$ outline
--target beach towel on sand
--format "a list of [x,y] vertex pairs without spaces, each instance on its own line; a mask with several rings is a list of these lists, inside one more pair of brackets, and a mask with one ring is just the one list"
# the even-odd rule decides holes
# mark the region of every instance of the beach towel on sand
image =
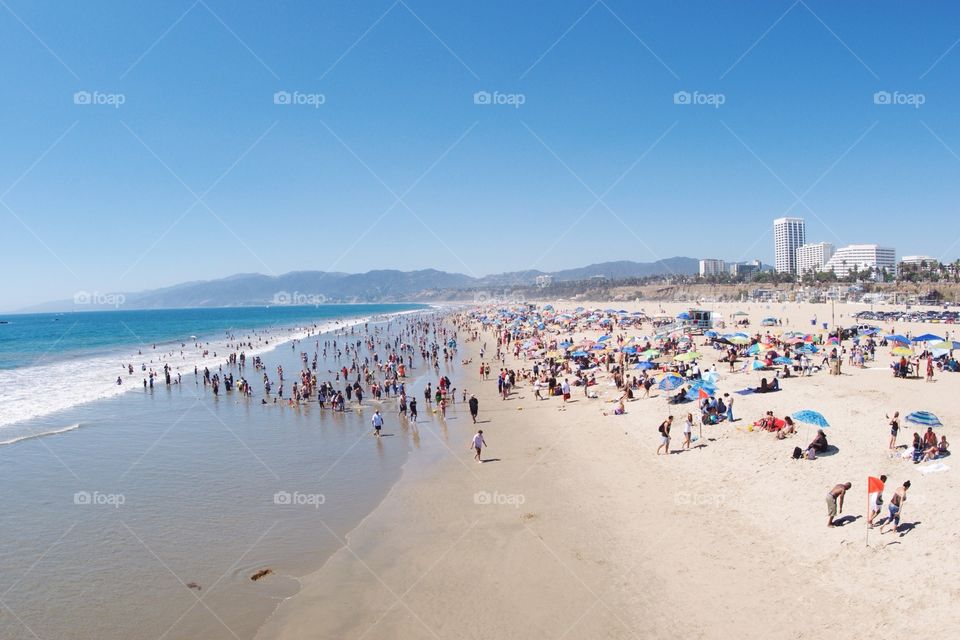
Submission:
[[950,467],[942,462],[938,462],[933,464],[919,467],[918,469],[920,473],[927,474],[949,471]]
[[755,393],[754,389],[749,388],[733,392],[737,394],[742,396],[749,395]]

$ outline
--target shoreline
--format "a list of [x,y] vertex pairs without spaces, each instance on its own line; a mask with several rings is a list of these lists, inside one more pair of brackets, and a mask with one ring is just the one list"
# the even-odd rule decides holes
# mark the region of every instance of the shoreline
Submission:
[[[150,361],[150,368],[161,374],[171,352],[167,349],[177,350],[182,341],[171,340],[166,342],[157,342],[155,354],[135,354],[120,351],[124,346],[112,352],[92,352],[83,356],[6,370],[30,395],[5,399],[9,403],[31,405],[39,383],[28,385],[25,380],[44,367],[54,368],[88,366],[117,368],[122,363],[138,362],[131,376],[124,367],[121,376],[126,383],[118,386],[112,378],[107,378],[92,397],[66,398],[61,394],[54,396],[64,400],[48,407],[34,408],[30,414],[0,424],[0,434],[4,430],[17,430],[27,423],[40,419],[49,419],[57,414],[102,400],[108,400],[129,392],[142,389],[138,383],[145,374],[138,366]],[[322,321],[311,327],[303,327],[302,323],[235,330],[235,335],[244,332],[260,335],[266,330],[270,330],[270,343],[245,350],[248,357],[267,354],[285,344],[364,323],[376,317],[390,318],[412,313],[436,311],[433,307],[371,315],[359,315]],[[225,363],[227,355],[238,348],[226,346],[227,339],[222,336],[199,336],[188,344],[193,352],[195,343],[201,345],[198,350],[206,348],[212,353],[223,353],[223,357],[203,356],[198,353],[186,356],[183,361],[170,365],[173,378],[179,372],[184,375],[195,366],[215,368]],[[60,378],[50,380],[48,376],[43,379],[46,384],[60,384]],[[19,441],[21,436],[17,435],[7,439]],[[30,432],[32,438],[44,435]],[[65,373],[69,380],[71,374]]]

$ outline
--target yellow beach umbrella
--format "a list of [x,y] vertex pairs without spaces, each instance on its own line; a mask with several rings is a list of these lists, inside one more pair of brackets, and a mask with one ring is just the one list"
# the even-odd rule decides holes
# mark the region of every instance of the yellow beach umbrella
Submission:
[[891,352],[893,355],[900,356],[909,356],[913,355],[912,349],[905,347],[894,347]]

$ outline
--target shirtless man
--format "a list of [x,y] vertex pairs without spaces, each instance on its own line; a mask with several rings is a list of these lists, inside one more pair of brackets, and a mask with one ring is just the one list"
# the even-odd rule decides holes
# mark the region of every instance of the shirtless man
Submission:
[[881,534],[887,533],[886,528],[892,524],[891,531],[896,531],[899,526],[903,503],[906,499],[906,494],[911,485],[910,481],[905,481],[902,486],[895,491],[891,497],[889,506],[888,507],[890,516],[881,529]]
[[846,492],[852,487],[852,483],[848,482],[844,484],[836,484],[828,494],[826,498],[828,509],[828,527],[835,527],[834,518],[838,513],[842,513],[844,497]]

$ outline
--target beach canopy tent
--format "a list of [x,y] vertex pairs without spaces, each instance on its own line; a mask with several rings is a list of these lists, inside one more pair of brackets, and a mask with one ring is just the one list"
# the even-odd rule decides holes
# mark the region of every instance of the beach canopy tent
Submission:
[[960,342],[954,341],[947,341],[946,340],[942,341],[936,342],[928,346],[932,349],[939,350],[949,350],[960,349]]
[[923,335],[914,337],[912,340],[914,342],[943,341],[943,337],[928,333]]
[[795,412],[792,416],[793,419],[800,422],[813,425],[819,428],[826,428],[830,426],[829,424],[823,415],[816,411],[807,409]]
[[929,427],[937,427],[942,426],[942,423],[937,416],[930,412],[924,411],[916,411],[906,416],[905,421],[912,424]]
[[898,342],[906,344],[910,344],[910,340],[904,336],[897,334],[890,335],[884,336],[884,339],[888,341]]

